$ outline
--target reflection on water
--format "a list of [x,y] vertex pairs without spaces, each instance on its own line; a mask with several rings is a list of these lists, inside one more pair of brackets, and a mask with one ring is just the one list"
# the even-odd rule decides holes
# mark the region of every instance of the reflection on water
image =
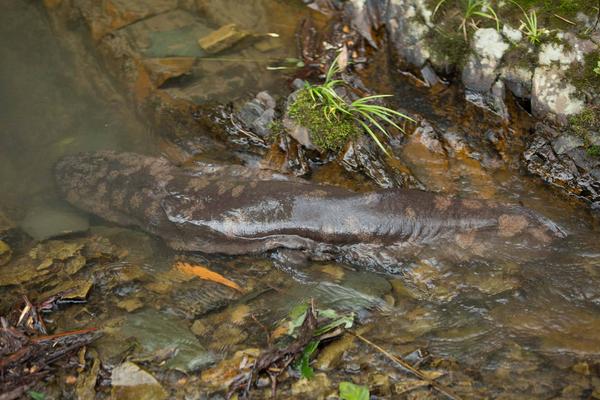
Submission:
[[[105,227],[100,221],[92,221],[91,233],[103,235],[124,248],[129,254],[118,262],[87,272],[97,279],[85,313],[74,306],[58,317],[55,325],[64,329],[92,325],[109,326],[117,333],[123,317],[150,304],[181,322],[184,331],[190,325],[205,347],[220,354],[264,344],[264,331],[248,317],[251,313],[267,326],[273,326],[301,298],[314,297],[326,305],[357,310],[361,320],[371,326],[370,337],[382,346],[402,354],[424,344],[437,356],[459,361],[459,367],[441,366],[454,372],[454,377],[471,376],[482,396],[513,398],[550,397],[562,392],[565,399],[592,392],[596,383],[582,380],[581,368],[572,368],[584,361],[596,366],[600,361],[600,256],[596,222],[581,205],[561,198],[535,180],[503,167],[489,173],[467,155],[448,161],[430,156],[419,143],[408,142],[401,152],[422,182],[437,190],[522,203],[560,224],[571,235],[538,258],[522,258],[520,253],[489,255],[486,259],[457,261],[444,258],[444,248],[415,261],[396,277],[354,270],[351,266],[316,263],[304,268],[302,279],[294,279],[271,260],[253,257],[228,258],[191,256],[196,261],[237,280],[250,295],[241,297],[210,283],[187,279],[171,269],[174,254],[156,239],[127,229]],[[55,200],[51,169],[59,155],[106,148],[156,153],[154,135],[121,101],[111,102],[82,90],[75,80],[69,53],[62,50],[39,9],[28,2],[14,1],[0,15],[1,62],[0,67],[0,206],[19,224],[31,210]],[[502,123],[465,104],[451,91],[433,96],[404,82],[388,82],[381,92],[395,84],[408,112],[421,113],[445,131],[468,130],[477,139],[485,129],[507,129]],[[187,85],[188,96],[229,93],[232,98],[269,88],[278,73],[258,68],[228,70],[228,61],[198,63],[189,77],[196,85]],[[297,15],[284,21],[244,6],[232,17],[245,16],[237,22],[248,29],[280,32],[291,43]],[[218,25],[229,21],[227,2],[205,2],[210,23]],[[369,372],[391,369],[383,359],[354,354],[360,365],[368,365]],[[98,346],[108,360],[120,357],[109,334]],[[524,134],[527,122],[518,122],[507,131],[517,138]],[[237,57],[260,58],[263,47],[253,46]],[[222,91],[223,81],[206,88],[215,74],[226,80],[229,90]],[[290,56],[290,48],[274,47],[275,57]],[[272,1],[280,16],[288,10],[280,1]],[[234,89],[229,77],[243,78]],[[138,318],[150,318],[154,314],[145,312]],[[256,20],[246,18],[247,14],[261,16]],[[17,294],[4,288],[2,294]]]

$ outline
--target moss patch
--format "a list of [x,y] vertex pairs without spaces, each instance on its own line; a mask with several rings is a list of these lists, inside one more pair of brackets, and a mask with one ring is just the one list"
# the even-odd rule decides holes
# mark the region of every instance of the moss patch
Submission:
[[568,71],[568,75],[571,79],[573,84],[578,90],[583,91],[596,92],[600,91],[600,75],[595,71],[598,66],[598,63],[600,59],[600,51],[595,51],[586,55],[583,63],[574,64]]
[[301,90],[298,94],[295,101],[290,105],[288,112],[289,117],[298,124],[309,129],[312,141],[315,145],[324,150],[331,150],[335,151],[340,150],[347,143],[350,138],[357,136],[359,131],[352,117],[344,115],[335,114],[327,118],[323,111],[323,106],[313,100],[307,90]]
[[590,145],[586,150],[587,154],[593,157],[600,157],[600,146],[596,145]]
[[444,32],[434,29],[430,31],[428,39],[429,48],[435,58],[449,65],[454,66],[460,69],[466,64],[467,57],[470,53],[470,49],[468,44],[460,33],[456,32]]
[[600,109],[596,107],[587,107],[584,111],[577,115],[573,116],[569,119],[570,127],[573,133],[582,138],[585,144],[587,153],[591,156],[600,157],[600,146],[596,145],[590,143],[590,131],[597,130],[600,125]]

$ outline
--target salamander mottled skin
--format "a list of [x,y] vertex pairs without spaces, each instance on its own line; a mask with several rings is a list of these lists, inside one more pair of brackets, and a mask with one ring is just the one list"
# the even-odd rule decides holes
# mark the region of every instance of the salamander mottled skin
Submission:
[[412,245],[437,245],[443,243],[478,254],[488,252],[491,240],[503,245],[509,242],[525,246],[546,244],[563,233],[557,227],[521,207],[477,200],[460,200],[422,191],[402,190],[387,190],[360,194],[341,188],[316,184],[238,166],[223,166],[199,163],[192,169],[179,168],[166,160],[132,153],[98,152],[64,157],[56,166],[56,178],[59,189],[68,201],[79,208],[121,225],[135,226],[161,237],[174,249],[212,253],[241,254],[262,252],[279,248],[300,249],[320,255],[365,252],[389,251]]

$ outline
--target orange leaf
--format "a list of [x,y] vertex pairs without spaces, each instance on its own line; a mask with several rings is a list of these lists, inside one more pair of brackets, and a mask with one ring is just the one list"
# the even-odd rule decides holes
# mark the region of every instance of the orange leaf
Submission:
[[205,267],[182,262],[178,262],[174,265],[178,270],[186,274],[196,276],[201,279],[210,281],[218,283],[226,286],[236,290],[242,292],[241,287],[236,283],[226,278],[220,274],[210,270]]

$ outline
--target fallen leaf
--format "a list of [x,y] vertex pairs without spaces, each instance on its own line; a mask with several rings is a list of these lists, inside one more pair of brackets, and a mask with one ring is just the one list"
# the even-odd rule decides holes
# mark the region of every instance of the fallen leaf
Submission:
[[200,279],[207,280],[221,284],[236,290],[242,292],[241,287],[236,283],[226,278],[220,274],[210,270],[208,268],[197,265],[193,265],[188,263],[181,262],[177,262],[175,266],[178,270],[186,274],[193,275],[199,277]]

